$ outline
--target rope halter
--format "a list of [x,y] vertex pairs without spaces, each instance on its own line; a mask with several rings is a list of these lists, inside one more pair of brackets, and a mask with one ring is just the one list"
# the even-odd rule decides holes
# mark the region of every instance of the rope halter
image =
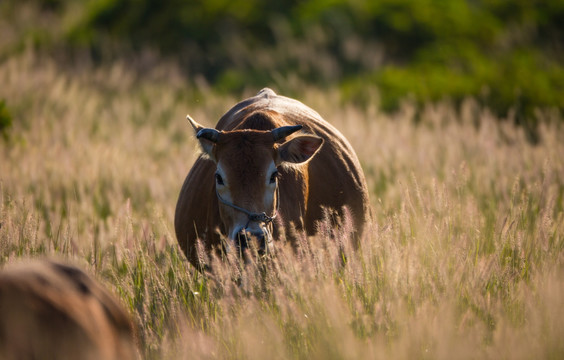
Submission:
[[216,194],[219,201],[225,205],[230,207],[247,215],[248,221],[245,226],[245,230],[247,228],[250,222],[262,222],[267,225],[273,222],[273,220],[277,217],[280,203],[279,198],[279,188],[277,184],[276,189],[276,197],[277,207],[272,216],[267,215],[266,212],[259,213],[253,212],[229,202],[222,198],[216,187]]

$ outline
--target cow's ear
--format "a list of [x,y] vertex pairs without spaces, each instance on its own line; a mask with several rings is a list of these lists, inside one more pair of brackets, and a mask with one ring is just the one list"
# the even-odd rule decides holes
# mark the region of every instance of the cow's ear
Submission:
[[219,136],[219,132],[214,129],[205,128],[194,120],[187,114],[187,119],[188,119],[195,132],[195,134],[198,139],[204,153],[208,155],[214,161],[214,148]]
[[215,143],[205,138],[199,137],[201,138],[198,138],[200,144],[203,151],[210,159],[215,161],[214,148],[215,150]]
[[278,156],[278,163],[282,163],[284,162],[297,164],[305,162],[314,156],[320,148],[323,143],[323,139],[317,136],[311,135],[302,135],[295,137],[279,146],[277,150]]

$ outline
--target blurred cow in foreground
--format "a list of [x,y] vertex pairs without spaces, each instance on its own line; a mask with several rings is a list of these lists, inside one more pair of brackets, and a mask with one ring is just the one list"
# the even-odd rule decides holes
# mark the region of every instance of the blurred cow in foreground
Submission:
[[138,355],[135,344],[133,327],[128,315],[110,294],[90,277],[78,268],[53,261],[37,261],[8,266],[0,271],[0,359],[135,359]]
[[199,250],[198,239],[202,241],[202,248],[208,254],[215,249],[228,252],[234,250],[245,256],[250,240],[255,241],[256,248],[263,252],[270,250],[279,236],[281,228],[290,226],[311,236],[317,232],[318,222],[326,217],[329,210],[336,224],[343,217],[345,207],[352,215],[354,235],[358,240],[369,217],[369,202],[366,181],[357,157],[352,147],[340,132],[326,121],[316,112],[298,101],[278,95],[269,89],[264,89],[255,96],[236,105],[221,118],[214,129],[204,127],[188,117],[203,150],[203,155],[199,157],[187,176],[180,193],[176,209],[175,228],[178,241],[190,262],[199,269],[206,269],[208,264],[202,264],[202,249]]

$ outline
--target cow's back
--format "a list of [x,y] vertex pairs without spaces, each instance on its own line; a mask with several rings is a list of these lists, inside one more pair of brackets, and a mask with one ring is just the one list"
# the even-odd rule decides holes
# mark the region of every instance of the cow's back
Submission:
[[5,359],[133,359],[137,357],[133,328],[128,315],[106,290],[78,268],[57,262],[49,261],[37,261],[10,266],[0,272],[0,358]]

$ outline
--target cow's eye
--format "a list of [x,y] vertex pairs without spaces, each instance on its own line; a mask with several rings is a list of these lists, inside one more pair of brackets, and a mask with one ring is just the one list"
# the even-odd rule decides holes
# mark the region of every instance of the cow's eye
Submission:
[[224,182],[220,174],[216,173],[215,176],[215,178],[217,185],[224,185]]
[[279,177],[279,173],[278,171],[274,171],[271,176],[270,179],[270,184],[274,184],[275,183],[277,178]]

